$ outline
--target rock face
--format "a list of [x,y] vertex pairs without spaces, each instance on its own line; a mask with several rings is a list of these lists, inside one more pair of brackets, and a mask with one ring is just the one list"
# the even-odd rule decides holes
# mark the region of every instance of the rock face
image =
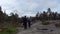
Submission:
[[19,27],[19,32],[16,34],[60,34],[60,29],[55,27],[55,25],[54,24],[46,25],[42,25],[40,21],[36,22],[38,23],[33,24],[31,28],[29,28],[26,30],[25,30],[21,28],[21,30]]

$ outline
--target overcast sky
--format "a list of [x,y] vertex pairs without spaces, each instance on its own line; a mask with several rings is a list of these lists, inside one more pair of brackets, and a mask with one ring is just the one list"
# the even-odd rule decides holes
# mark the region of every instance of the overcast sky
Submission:
[[10,14],[11,12],[18,13],[20,17],[21,16],[25,15],[30,16],[34,16],[38,11],[41,12],[45,10],[46,12],[47,8],[51,8],[52,11],[55,11],[60,12],[60,0],[0,0],[0,6],[2,6],[2,8],[5,12],[6,11],[7,14]]

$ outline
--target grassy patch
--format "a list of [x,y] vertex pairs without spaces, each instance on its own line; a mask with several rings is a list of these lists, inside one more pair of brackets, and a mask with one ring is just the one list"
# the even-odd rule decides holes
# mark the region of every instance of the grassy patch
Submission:
[[12,33],[4,32],[0,32],[0,34],[10,34]]
[[4,28],[3,26],[2,32],[1,30],[0,34],[14,34],[16,32],[16,28],[11,26],[6,26]]

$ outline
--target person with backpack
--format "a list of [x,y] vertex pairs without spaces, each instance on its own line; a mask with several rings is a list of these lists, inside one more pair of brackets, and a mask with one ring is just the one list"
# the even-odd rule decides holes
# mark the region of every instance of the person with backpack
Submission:
[[23,25],[24,29],[27,29],[27,17],[25,15],[23,18]]

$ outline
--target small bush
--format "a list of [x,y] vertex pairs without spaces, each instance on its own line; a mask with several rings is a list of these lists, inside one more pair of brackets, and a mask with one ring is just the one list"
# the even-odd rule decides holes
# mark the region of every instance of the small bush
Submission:
[[60,23],[56,23],[55,25],[56,27],[60,27]]
[[51,23],[47,22],[42,22],[43,25],[49,25]]

